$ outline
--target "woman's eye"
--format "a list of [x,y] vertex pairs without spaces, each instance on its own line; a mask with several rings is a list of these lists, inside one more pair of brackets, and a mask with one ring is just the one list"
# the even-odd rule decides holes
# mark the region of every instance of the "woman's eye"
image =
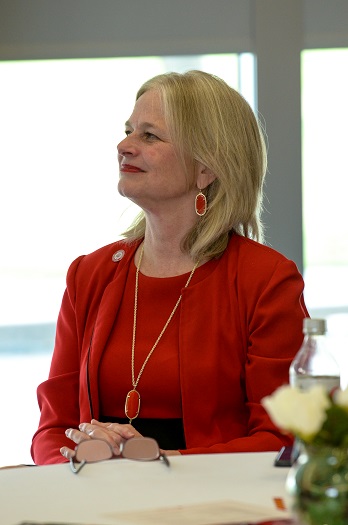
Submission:
[[153,140],[158,139],[158,137],[152,133],[148,132],[145,132],[144,135],[145,138],[149,140]]
[[[144,132],[143,135],[144,140],[152,141],[154,140],[158,140],[158,137],[154,134],[150,132]],[[126,131],[125,129],[125,134],[127,137],[132,134],[133,131],[128,129]]]

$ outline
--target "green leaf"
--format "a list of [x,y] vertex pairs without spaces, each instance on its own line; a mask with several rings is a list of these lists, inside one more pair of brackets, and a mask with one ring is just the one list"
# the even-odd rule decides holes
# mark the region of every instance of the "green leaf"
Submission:
[[312,442],[314,445],[327,445],[335,447],[343,447],[348,445],[348,414],[341,406],[332,405],[326,410],[327,418],[323,425],[321,430],[317,433]]

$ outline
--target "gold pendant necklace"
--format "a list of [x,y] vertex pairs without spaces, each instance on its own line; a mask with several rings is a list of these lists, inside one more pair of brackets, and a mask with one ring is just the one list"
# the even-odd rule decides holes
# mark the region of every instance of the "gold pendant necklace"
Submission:
[[[153,346],[146,357],[137,377],[135,378],[134,364],[136,332],[137,314],[138,292],[138,287],[139,273],[144,250],[144,243],[143,245],[140,254],[139,260],[136,271],[135,286],[134,312],[133,323],[132,352],[131,359],[132,383],[133,388],[127,394],[125,402],[125,413],[131,425],[133,419],[134,419],[138,416],[140,409],[140,395],[137,389],[138,384],[146,365],[173,317],[180,303],[183,294],[181,294],[163,328]],[[198,265],[198,261],[194,266],[184,287],[187,288]]]

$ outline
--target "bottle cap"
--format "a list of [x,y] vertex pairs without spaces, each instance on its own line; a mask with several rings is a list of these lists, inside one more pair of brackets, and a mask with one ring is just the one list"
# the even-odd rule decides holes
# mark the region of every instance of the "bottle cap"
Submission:
[[319,319],[305,318],[303,321],[303,333],[308,334],[313,334],[323,335],[325,334],[327,330],[326,321],[325,319]]

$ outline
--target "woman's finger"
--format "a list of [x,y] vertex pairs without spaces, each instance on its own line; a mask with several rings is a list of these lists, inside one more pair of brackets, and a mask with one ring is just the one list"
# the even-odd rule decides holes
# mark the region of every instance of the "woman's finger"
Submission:
[[87,423],[81,423],[79,426],[80,432],[82,436],[85,436],[84,439],[100,439],[108,442],[111,446],[115,455],[120,455],[120,446],[124,439],[120,434],[111,431],[105,428]]
[[65,431],[65,435],[75,443],[78,444],[82,441],[83,441],[90,438],[88,435],[88,434],[82,432],[79,430],[70,428]]
[[69,459],[74,457],[75,455],[75,451],[65,446],[60,449],[60,453],[66,458]]
[[114,440],[117,444],[123,437],[118,433],[112,433],[108,428],[88,423],[81,423],[79,426],[79,430],[85,435],[93,439],[101,439]]
[[116,434],[120,436],[125,439],[129,439],[136,436],[142,436],[133,426],[129,424],[109,423],[108,422],[104,423],[98,421],[93,419],[90,424],[103,428]]

